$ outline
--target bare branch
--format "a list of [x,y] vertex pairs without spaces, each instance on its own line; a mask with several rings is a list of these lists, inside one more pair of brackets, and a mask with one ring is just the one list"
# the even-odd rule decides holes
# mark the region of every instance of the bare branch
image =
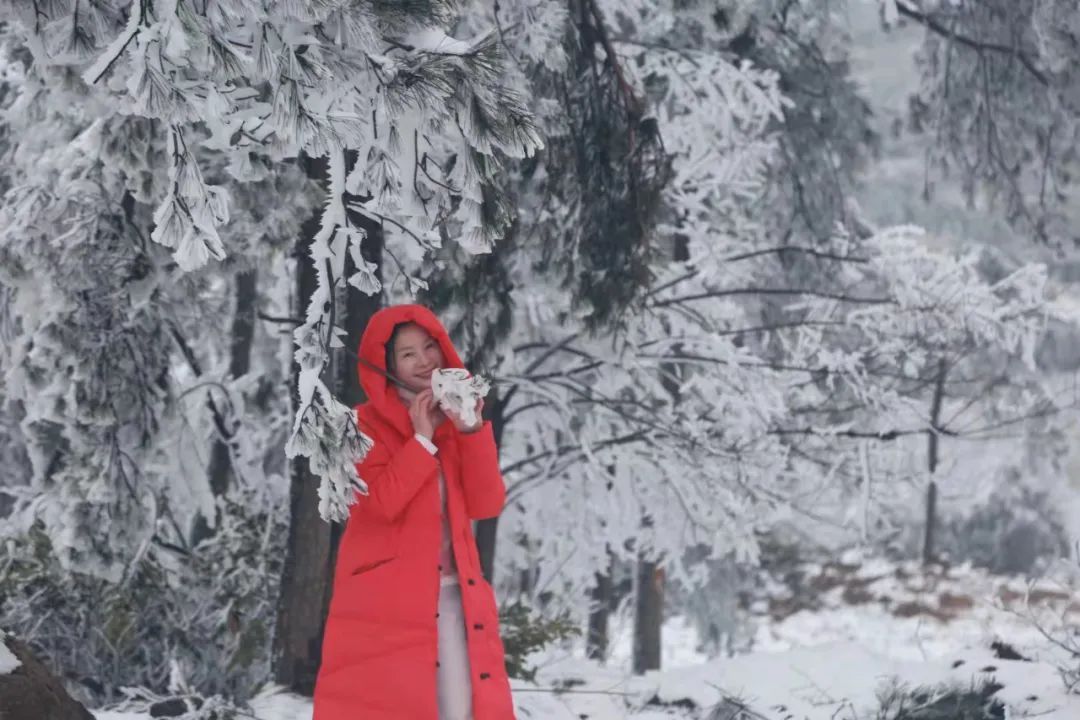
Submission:
[[933,32],[941,36],[952,40],[980,52],[987,51],[993,52],[1014,57],[1028,70],[1035,79],[1045,86],[1049,86],[1049,81],[1045,74],[1036,67],[1033,61],[1017,48],[1006,45],[978,40],[959,34],[948,28],[929,14],[921,12],[903,2],[897,2],[896,6],[901,14],[920,23]]
[[860,297],[837,293],[833,293],[809,289],[781,288],[765,288],[748,287],[718,290],[711,290],[677,297],[654,301],[649,307],[655,308],[668,306],[674,304],[712,298],[742,295],[755,295],[804,296],[815,297],[849,303],[875,305],[896,303],[894,299],[886,297]]

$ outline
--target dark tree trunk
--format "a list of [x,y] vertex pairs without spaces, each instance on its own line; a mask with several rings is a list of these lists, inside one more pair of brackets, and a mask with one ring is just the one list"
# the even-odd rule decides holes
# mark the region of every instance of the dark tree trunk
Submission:
[[614,569],[609,550],[609,563],[606,571],[595,575],[596,583],[591,594],[591,604],[588,623],[587,646],[587,658],[602,661],[607,658],[609,643],[609,618],[615,602],[615,596],[612,577]]
[[[661,630],[663,614],[664,571],[659,562],[650,559],[639,548],[637,561],[635,591],[636,589],[633,641],[633,671],[637,674],[641,674],[648,670],[659,669],[661,664]],[[649,514],[642,514],[642,526],[645,530],[653,525],[653,519]]]
[[[273,648],[273,672],[275,681],[294,692],[310,696],[313,692],[321,654],[321,638],[331,586],[333,545],[332,527],[318,515],[318,480],[311,474],[306,457],[297,457],[290,462],[290,519]],[[297,265],[296,305],[293,309],[293,316],[303,317],[317,284],[317,276],[307,252],[320,224],[321,208],[303,224],[296,253]],[[293,407],[296,411],[299,366],[293,361],[291,370]]]
[[494,517],[477,521],[475,535],[481,567],[483,577],[490,583],[494,581],[494,556],[496,541],[498,521],[498,517]]
[[[257,296],[257,272],[253,269],[238,273],[235,277],[235,306],[231,331],[231,338],[229,376],[234,379],[244,375],[250,370],[250,359],[254,336]],[[220,437],[213,442],[208,469],[208,478],[211,491],[214,497],[221,497],[227,492],[233,471],[229,445],[235,432],[235,427],[218,428],[226,437]],[[214,533],[206,519],[200,515],[196,519],[192,532],[192,545],[197,544]]]
[[[494,563],[497,535],[498,517],[477,521],[475,537],[483,577],[490,583],[494,581]],[[501,446],[501,440],[504,427],[504,404],[499,400],[497,387],[493,389],[485,401],[485,414],[491,422],[497,448]]]
[[[535,590],[538,578],[537,567],[533,564],[518,571],[518,591],[522,597],[532,597]],[[525,556],[528,557],[532,543],[531,538],[526,535],[520,535],[513,540],[520,546],[525,549]]]
[[939,457],[939,444],[938,429],[944,394],[944,386],[947,367],[943,358],[939,363],[931,412],[931,428],[928,434],[928,467],[930,479],[927,490],[926,515],[925,520],[923,554],[923,563],[928,564],[935,559],[935,537],[937,490],[936,483],[934,479]]
[[[298,458],[290,464],[290,521],[273,648],[273,672],[275,681],[298,694],[312,695],[320,661],[322,635],[332,589],[333,570],[342,526],[325,522],[318,514],[318,480],[310,472],[306,458]],[[367,322],[380,305],[381,296],[369,297],[355,291],[343,292],[344,297],[338,296],[341,324],[347,331],[346,349],[334,351],[327,377],[334,395],[345,404],[356,405],[364,400],[355,367],[355,353]],[[309,256],[309,249],[321,221],[320,209],[303,225],[297,249],[297,306],[293,308],[293,315],[303,317],[315,289],[317,278]],[[365,258],[377,264],[381,263],[383,238],[377,224],[361,222],[355,214],[350,213],[350,221],[363,227],[369,233],[361,248]],[[308,177],[326,179],[326,160],[307,159]],[[294,362],[292,368],[292,391],[296,403],[298,368]],[[346,270],[346,279],[353,270],[347,259]]]
[[530,567],[519,571],[518,575],[519,593],[523,596],[527,597],[531,595],[533,588],[533,573]]
[[[342,403],[354,407],[363,403],[367,398],[360,384],[356,360],[361,338],[369,320],[382,306],[381,294],[369,296],[344,283],[341,291],[345,296],[342,304],[345,309],[344,319],[346,334],[344,339],[345,351],[335,353],[336,394]],[[350,215],[350,221],[366,230],[366,237],[361,247],[362,255],[366,261],[374,263],[381,269],[384,239],[382,231],[378,224],[366,218]],[[338,544],[345,526],[335,523],[332,527],[331,567],[335,566]],[[357,271],[350,255],[346,255],[344,280]],[[381,279],[381,271],[377,269],[376,274]]]
[[[664,571],[660,563],[649,559],[639,551],[637,564],[636,597],[633,643],[633,668],[635,673],[642,674],[647,670],[660,669],[661,660],[664,583]],[[664,363],[666,371],[660,381],[671,395],[673,406],[677,406],[681,399],[678,379],[680,372],[674,364]],[[654,521],[643,507],[641,524],[643,528],[651,528]],[[676,254],[682,254],[686,249],[676,244]]]
[[663,569],[658,563],[639,556],[637,572],[637,587],[633,650],[633,669],[636,674],[642,674],[646,671],[659,669],[661,665],[661,632],[663,611],[664,583],[665,574]]

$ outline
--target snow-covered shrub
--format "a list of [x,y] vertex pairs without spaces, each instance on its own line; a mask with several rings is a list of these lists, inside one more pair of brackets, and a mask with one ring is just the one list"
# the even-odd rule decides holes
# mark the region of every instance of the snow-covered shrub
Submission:
[[[749,650],[753,639],[753,630],[746,622],[740,611],[740,595],[750,582],[749,569],[732,558],[714,559],[706,557],[700,561],[707,569],[706,580],[699,586],[673,588],[669,596],[674,608],[681,610],[695,626],[698,636],[698,649],[709,657],[730,656]],[[687,554],[706,554],[707,550],[692,549]]]
[[175,720],[238,720],[252,717],[250,712],[236,705],[231,701],[219,695],[204,696],[177,688],[177,692],[161,695],[142,688],[124,688],[125,699],[110,707],[110,710],[125,713],[142,713],[154,718],[171,718]]
[[282,513],[246,497],[245,502],[225,501],[218,533],[186,554],[155,546],[131,564],[120,584],[63,569],[51,551],[49,538],[39,524],[17,537],[7,539],[4,554],[8,560],[0,567],[0,612],[8,628],[20,635],[58,671],[76,698],[91,706],[117,700],[124,686],[136,686],[163,693],[179,683],[206,694],[218,693],[243,700],[269,677],[270,645],[285,530]]
[[[1063,682],[1069,693],[1080,695],[1080,624],[1067,622],[1063,620],[1056,630],[1046,632],[1048,639],[1064,652],[1065,659],[1058,667]],[[1077,570],[1080,571],[1080,541],[1076,541],[1072,549],[1072,556]]]
[[965,514],[944,518],[940,526],[938,548],[954,562],[968,562],[996,573],[1009,574],[1030,574],[1038,571],[1038,566],[1068,555],[1068,533],[1050,495],[1016,483],[1006,484],[983,503],[967,508]]
[[1006,717],[1004,704],[993,696],[1002,687],[991,680],[965,687],[946,685],[931,687],[909,687],[895,682],[885,687],[879,694],[880,705],[873,716],[866,720],[1002,720]]
[[1061,668],[1062,678],[1069,692],[1075,694],[1080,694],[1080,628],[1073,628],[1071,635],[1073,658],[1073,664]]

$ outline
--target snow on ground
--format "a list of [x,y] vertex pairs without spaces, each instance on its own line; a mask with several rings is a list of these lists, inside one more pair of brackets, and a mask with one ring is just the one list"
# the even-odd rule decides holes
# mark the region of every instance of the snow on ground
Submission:
[[285,691],[278,686],[269,686],[262,691],[250,702],[252,713],[260,720],[310,720],[312,713],[311,700]]
[[[676,717],[705,717],[680,710],[680,706],[709,709],[725,698],[737,698],[766,718],[804,720],[866,717],[877,706],[877,692],[887,687],[894,677],[912,685],[935,685],[948,680],[964,685],[991,676],[1005,686],[996,696],[1011,706],[1011,718],[1038,717],[1042,720],[1074,720],[1080,716],[1080,696],[1063,697],[1060,678],[1049,664],[998,660],[990,651],[970,651],[954,657],[926,662],[891,659],[853,642],[825,644],[782,652],[760,652],[637,677],[569,655],[547,665],[535,683],[513,681],[518,720],[623,720],[658,720]],[[288,694],[266,693],[252,702],[252,715],[261,720],[311,720],[311,701]],[[136,716],[98,715],[98,720],[144,720]],[[648,705],[654,697],[663,704]]]
[[810,720],[825,720],[838,717],[869,717],[878,704],[877,693],[898,678],[903,684],[933,686],[949,680],[964,686],[992,677],[1005,686],[995,697],[1009,705],[1016,717],[1038,716],[1044,720],[1068,720],[1080,717],[1080,697],[1065,698],[1056,669],[1049,664],[1000,660],[988,651],[976,650],[926,662],[905,661],[881,655],[856,642],[846,642],[795,649],[780,653],[761,652],[737,658],[720,659],[680,673],[668,673],[657,678],[659,698],[670,702],[687,696],[701,706],[710,707],[725,697],[736,697],[767,717],[791,717]]
[[[966,686],[991,677],[1004,687],[995,696],[1010,706],[1010,718],[1037,717],[1041,720],[1075,720],[1080,717],[1080,695],[1067,696],[1055,664],[1064,658],[1030,622],[1034,618],[1054,629],[1063,621],[1080,626],[1080,578],[1065,572],[1033,582],[992,575],[966,566],[923,569],[917,563],[895,563],[848,553],[835,562],[800,564],[801,582],[796,590],[781,582],[766,583],[747,599],[748,620],[757,623],[754,653],[708,660],[698,651],[696,633],[684,617],[672,617],[664,625],[664,670],[636,677],[630,673],[631,626],[623,621],[613,626],[612,655],[606,667],[584,658],[580,647],[553,648],[532,659],[538,670],[536,682],[512,681],[518,720],[654,720],[698,717],[725,698],[737,698],[769,720],[828,720],[870,717],[878,696],[894,679],[911,686],[951,682]],[[311,700],[269,687],[250,703],[253,720],[311,720]],[[998,658],[989,645],[996,640],[1004,641],[1033,662]],[[97,712],[96,720],[148,720],[140,714]]]
[[0,630],[0,675],[11,673],[21,664],[5,643],[5,633]]
[[[767,718],[803,720],[867,717],[877,702],[877,694],[894,679],[910,686],[951,682],[966,686],[991,677],[1004,686],[995,696],[1010,706],[1012,718],[1038,717],[1042,720],[1075,720],[1080,717],[1080,696],[1067,696],[1055,663],[1066,659],[1031,622],[1036,619],[1051,631],[1064,622],[1080,627],[1080,579],[1065,569],[1031,584],[1020,578],[994,576],[968,566],[921,568],[918,563],[895,563],[851,552],[832,563],[800,565],[801,589],[795,590],[781,582],[766,583],[759,595],[748,598],[748,616],[757,623],[754,653],[706,661],[697,650],[697,636],[683,618],[672,618],[664,625],[664,671],[636,678],[629,674],[630,627],[619,626],[612,647],[611,667],[601,668],[571,653],[548,653],[539,663],[538,684],[545,688],[572,686],[567,694],[533,697],[539,693],[525,684],[514,685],[520,718],[573,718],[587,715],[590,720],[673,717],[674,709],[644,706],[651,697],[670,704],[687,698],[700,708],[709,708],[724,698],[738,698]],[[1001,659],[990,649],[993,641],[1004,641],[1034,662]]]
[[855,641],[882,655],[902,660],[931,660],[972,648],[989,648],[993,641],[1002,640],[1033,659],[1057,660],[1061,657],[1035,624],[1049,630],[1068,624],[1080,627],[1080,578],[1066,566],[1030,584],[1022,578],[997,576],[967,566],[937,567],[924,572],[917,563],[893,563],[880,559],[863,559],[851,552],[836,563],[821,565],[809,563],[802,567],[814,607],[803,608],[804,603],[783,595],[755,599],[753,610],[760,617],[754,644],[757,651],[782,651],[828,642]]

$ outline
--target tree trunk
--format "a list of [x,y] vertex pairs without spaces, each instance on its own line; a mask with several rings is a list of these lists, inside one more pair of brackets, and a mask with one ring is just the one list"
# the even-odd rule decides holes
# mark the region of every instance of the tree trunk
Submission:
[[[494,579],[494,560],[497,536],[498,516],[477,521],[475,532],[475,539],[483,576],[490,584]],[[501,442],[504,426],[503,414],[504,404],[499,400],[497,387],[493,389],[485,401],[485,409],[490,408],[490,414],[488,418],[491,422],[497,448],[501,447]]]
[[[355,407],[368,400],[359,380],[356,358],[362,336],[370,319],[382,306],[382,294],[369,296],[347,285],[347,280],[356,270],[350,254],[345,257],[345,272],[341,290],[345,297],[342,305],[345,309],[343,319],[346,335],[344,339],[345,351],[335,353],[336,396],[345,404]],[[384,238],[381,226],[365,217],[350,216],[350,221],[364,229],[367,235],[361,246],[361,254],[365,260],[377,264],[376,276],[382,281],[381,268]],[[335,566],[338,544],[345,527],[339,523],[332,526],[331,567]]]
[[609,562],[604,572],[595,574],[596,584],[591,593],[591,603],[588,623],[587,644],[587,658],[603,661],[607,658],[609,643],[609,618],[614,605],[614,591],[612,577],[614,569],[610,552],[608,552]]
[[[321,657],[322,636],[332,590],[333,572],[342,525],[323,522],[318,512],[318,481],[310,472],[306,458],[297,458],[290,465],[290,522],[273,648],[273,674],[276,682],[297,693],[312,696]],[[338,297],[342,327],[346,329],[345,350],[334,350],[328,372],[331,392],[343,403],[355,405],[365,400],[356,371],[355,354],[367,322],[381,304],[381,296],[369,297],[354,291],[345,292],[345,281],[353,269],[347,257],[342,288],[345,298]],[[297,249],[297,305],[293,310],[294,316],[303,317],[316,286],[317,278],[308,251],[322,219],[320,207],[303,226]],[[377,224],[365,221],[351,212],[348,220],[368,231],[361,248],[364,258],[381,266],[383,237]],[[306,159],[309,177],[326,179],[326,160]],[[292,362],[292,389],[294,404],[297,400],[298,366]]]
[[[649,560],[639,550],[637,567],[636,598],[633,643],[633,669],[636,674],[641,674],[648,670],[659,669],[661,664],[664,571],[658,562]],[[671,396],[673,407],[677,407],[681,399],[679,380],[681,374],[676,364],[664,363],[665,372],[660,381]],[[653,518],[642,508],[642,527],[647,530],[653,526]],[[675,250],[678,257],[686,252],[686,248],[677,242]],[[681,351],[681,345],[676,344],[676,351]]]
[[657,563],[639,555],[638,561],[636,607],[633,644],[633,669],[636,674],[642,674],[648,670],[658,670],[661,665],[661,633],[663,609],[664,569]]
[[[235,274],[235,305],[231,333],[229,377],[233,379],[246,375],[250,368],[250,359],[254,336],[257,295],[257,273],[252,269]],[[227,492],[233,472],[229,444],[236,429],[232,427],[218,429],[226,436],[217,438],[213,444],[207,473],[211,492],[215,498],[223,496]],[[196,518],[192,531],[192,545],[196,545],[202,540],[212,535],[218,523],[216,518],[214,528],[210,527],[207,519],[200,515]]]
[[943,402],[945,377],[947,370],[945,360],[941,359],[939,363],[931,412],[931,427],[928,436],[928,467],[930,479],[927,490],[925,529],[923,551],[923,564],[928,564],[934,560],[935,554],[934,544],[935,540],[937,489],[934,477],[939,457],[939,438],[938,434],[941,408]]
[[[332,527],[318,515],[318,480],[311,474],[306,457],[296,457],[290,463],[290,519],[273,648],[273,672],[275,681],[294,692],[312,696],[321,653],[321,638],[332,578]],[[307,251],[320,224],[321,208],[303,224],[296,254],[296,305],[293,309],[293,316],[303,317],[318,280]],[[294,412],[298,401],[299,368],[294,359],[292,366],[292,391]]]
[[[523,568],[518,571],[518,591],[521,596],[531,598],[534,592],[537,578],[535,565],[531,564],[527,567]],[[523,535],[518,537],[513,541],[525,549],[524,556],[529,558],[529,552],[531,541],[527,535]]]
[[490,583],[494,581],[494,554],[496,542],[498,520],[498,516],[481,520],[476,522],[475,538],[481,565],[481,571],[484,578]]

